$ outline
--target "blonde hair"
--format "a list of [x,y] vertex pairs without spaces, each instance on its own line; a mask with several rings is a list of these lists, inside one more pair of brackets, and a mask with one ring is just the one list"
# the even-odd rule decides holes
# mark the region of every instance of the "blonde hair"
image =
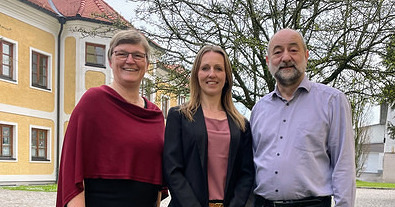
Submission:
[[189,121],[194,121],[193,116],[196,112],[201,103],[200,101],[201,95],[201,88],[199,84],[198,78],[198,74],[199,70],[202,60],[204,54],[210,51],[215,52],[220,54],[224,57],[226,81],[224,86],[222,90],[221,99],[221,103],[227,113],[241,130],[245,131],[246,120],[244,116],[238,112],[236,108],[233,103],[232,96],[232,88],[233,84],[232,71],[230,61],[225,51],[221,48],[217,46],[210,45],[206,45],[200,49],[196,57],[191,71],[190,86],[190,99],[186,104],[181,105],[180,110],[185,116]]

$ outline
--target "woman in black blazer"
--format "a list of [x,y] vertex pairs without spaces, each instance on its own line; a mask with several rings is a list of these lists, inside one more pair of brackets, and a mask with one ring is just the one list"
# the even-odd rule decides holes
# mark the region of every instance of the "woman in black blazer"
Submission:
[[254,180],[254,170],[251,141],[251,135],[249,123],[237,110],[233,104],[231,90],[233,83],[230,61],[224,50],[216,46],[205,46],[198,53],[191,72],[190,91],[190,101],[178,107],[174,107],[169,110],[166,124],[163,163],[164,176],[170,191],[171,199],[169,207],[205,207],[210,206],[241,207],[245,205],[251,191]]

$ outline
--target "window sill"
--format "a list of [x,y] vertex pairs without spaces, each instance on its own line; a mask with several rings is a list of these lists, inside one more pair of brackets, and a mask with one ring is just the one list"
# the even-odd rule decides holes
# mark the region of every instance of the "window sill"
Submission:
[[32,157],[32,161],[40,161],[49,162],[51,161],[45,158]]
[[103,65],[101,64],[90,63],[86,63],[85,66],[95,67],[105,69],[107,68]]
[[0,75],[0,79],[1,79],[12,82],[16,82],[17,81],[12,78],[5,76]]
[[34,84],[31,86],[38,88],[45,90],[51,91],[50,90],[50,89],[45,86],[43,86]]
[[16,158],[8,157],[0,157],[0,161],[3,160],[16,160]]

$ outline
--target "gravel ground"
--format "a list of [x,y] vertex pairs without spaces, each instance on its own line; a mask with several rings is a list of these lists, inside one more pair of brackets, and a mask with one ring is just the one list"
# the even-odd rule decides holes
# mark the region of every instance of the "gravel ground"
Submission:
[[[56,198],[56,192],[41,192],[27,191],[11,190],[1,189],[0,187],[0,207],[53,207],[55,206]],[[170,200],[170,198],[165,198],[161,203],[161,207],[167,207]]]
[[395,205],[395,191],[394,189],[390,190],[384,189],[369,189],[359,188],[357,189],[356,198],[356,203],[355,207],[394,207]]
[[[55,207],[56,193],[50,192],[40,192],[24,191],[10,190],[0,189],[0,207],[38,207],[36,206],[44,207]],[[377,189],[370,189],[358,188],[356,196],[356,203],[355,207],[391,207],[395,206],[395,190]],[[163,200],[160,207],[167,207],[168,203],[170,199],[168,198]]]

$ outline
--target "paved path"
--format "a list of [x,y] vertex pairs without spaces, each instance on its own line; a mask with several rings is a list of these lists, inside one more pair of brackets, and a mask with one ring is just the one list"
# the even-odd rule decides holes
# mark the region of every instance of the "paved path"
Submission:
[[[44,207],[55,207],[56,193],[50,192],[43,192],[21,191],[0,189],[0,207],[38,207],[36,206]],[[395,190],[364,189],[358,187],[356,197],[356,203],[355,207],[391,207],[395,206]],[[167,207],[170,198],[168,198],[161,202],[161,207]]]
[[[56,197],[56,193],[54,192],[41,192],[27,191],[11,190],[1,189],[0,187],[0,207],[55,207]],[[168,203],[170,199],[166,197],[161,203],[161,207],[167,207]]]
[[355,207],[394,207],[395,205],[395,190],[391,190],[381,189],[383,190],[377,189],[365,189],[359,188],[357,189],[356,198],[356,203]]

